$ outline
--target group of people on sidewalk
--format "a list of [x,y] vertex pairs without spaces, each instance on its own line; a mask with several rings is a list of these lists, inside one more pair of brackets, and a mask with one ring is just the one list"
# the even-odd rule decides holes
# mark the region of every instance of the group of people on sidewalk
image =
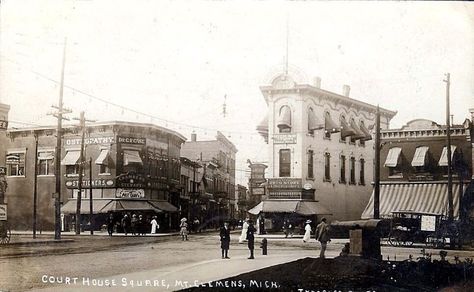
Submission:
[[[254,249],[255,235],[256,229],[253,224],[253,221],[247,218],[244,222],[242,228],[241,236],[239,238],[239,243],[244,243],[242,242],[247,241],[249,252],[250,250],[250,255],[247,259],[254,259]],[[228,252],[230,245],[230,232],[229,221],[225,221],[223,226],[220,230],[220,235],[221,247],[222,259],[229,259]]]
[[150,221],[149,218],[145,219],[142,214],[132,214],[131,216],[128,214],[124,214],[120,220],[116,220],[113,214],[109,214],[106,224],[107,224],[107,229],[109,236],[112,236],[115,230],[120,226],[126,236],[130,233],[134,236],[145,235],[149,229],[151,234],[156,234],[160,227],[156,216],[153,216]]

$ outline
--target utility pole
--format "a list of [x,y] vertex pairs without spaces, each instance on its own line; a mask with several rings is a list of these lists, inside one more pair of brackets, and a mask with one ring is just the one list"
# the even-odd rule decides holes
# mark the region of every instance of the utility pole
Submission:
[[[84,150],[85,144],[84,146],[85,136],[85,121],[86,123],[85,114],[83,110],[80,114],[80,118],[81,138],[81,143],[79,163],[78,193],[77,197],[76,214],[76,224],[75,228],[76,228],[75,232],[76,234],[80,234],[81,212],[82,192],[83,180],[83,171],[85,162],[84,159]],[[91,120],[86,120],[89,121]]]
[[90,234],[93,235],[94,233],[93,228],[94,224],[93,215],[93,199],[92,180],[92,159],[90,156],[89,161],[89,188],[90,212],[90,219],[89,217],[90,225]]
[[452,222],[454,218],[453,196],[452,189],[452,155],[451,146],[450,123],[450,73],[447,73],[444,82],[446,82],[446,126],[447,148],[447,159],[448,167],[447,165],[448,175],[448,222]]
[[36,239],[37,223],[37,186],[38,166],[38,142],[39,136],[38,138],[38,133],[34,133],[35,143],[35,166],[34,180],[33,201],[33,238]]
[[55,156],[55,191],[54,195],[55,201],[55,234],[54,239],[58,240],[61,239],[61,175],[61,163],[60,165],[61,158],[62,136],[62,119],[69,120],[62,115],[73,112],[72,111],[63,107],[63,100],[64,78],[67,39],[65,38],[64,42],[63,55],[60,83],[59,101],[57,106],[51,106],[57,110],[57,112],[51,114],[58,119],[57,126],[57,140]]
[[380,110],[378,105],[377,107],[376,113],[375,138],[375,165],[374,170],[375,168],[374,179],[374,219],[380,219],[380,146]]

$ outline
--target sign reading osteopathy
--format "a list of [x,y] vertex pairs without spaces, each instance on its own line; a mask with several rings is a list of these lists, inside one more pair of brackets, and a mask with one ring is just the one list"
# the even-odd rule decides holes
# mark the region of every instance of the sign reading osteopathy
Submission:
[[[101,137],[88,137],[84,139],[84,144],[86,145],[99,144],[111,144],[115,143],[115,139],[114,136],[105,136]],[[81,145],[81,138],[65,138],[64,141],[64,145],[66,146],[70,146]]]

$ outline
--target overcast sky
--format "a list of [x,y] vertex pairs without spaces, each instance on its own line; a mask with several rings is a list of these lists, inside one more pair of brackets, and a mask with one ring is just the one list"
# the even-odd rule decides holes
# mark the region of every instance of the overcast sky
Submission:
[[[123,120],[153,123],[173,129],[188,137],[194,129],[199,139],[212,137],[219,129],[238,147],[237,178],[241,183],[245,179],[246,159],[264,162],[267,158],[267,147],[254,128],[264,116],[266,105],[259,89],[284,69],[288,34],[290,72],[297,75],[301,82],[310,83],[314,76],[321,76],[323,89],[341,93],[343,84],[351,85],[351,97],[399,112],[391,122],[391,128],[396,128],[415,118],[427,118],[443,124],[445,120],[445,73],[451,72],[451,105],[455,123],[461,123],[469,114],[468,109],[474,107],[474,4],[467,2],[448,3],[430,2],[364,2],[206,1],[42,1],[3,0],[0,5],[0,101],[11,105],[10,126],[24,126],[30,124],[54,124],[55,120],[46,114],[58,100],[64,38],[67,36],[64,103],[73,110],[72,118],[85,109],[87,118],[98,120]],[[226,104],[226,117],[222,113],[224,100]],[[117,105],[107,104],[100,99]]]

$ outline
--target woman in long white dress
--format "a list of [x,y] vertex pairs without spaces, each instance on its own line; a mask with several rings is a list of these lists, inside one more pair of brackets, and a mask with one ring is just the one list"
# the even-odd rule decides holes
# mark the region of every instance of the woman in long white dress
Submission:
[[151,234],[155,234],[159,228],[159,223],[158,225],[156,218],[158,217],[154,216],[150,223],[151,225]]
[[242,229],[241,236],[239,238],[239,243],[244,243],[247,239],[247,232],[249,224],[248,223],[249,218],[246,218],[243,224]]
[[312,229],[310,223],[312,222],[311,220],[307,220],[306,222],[305,229],[305,233],[303,238],[303,242],[308,242],[310,239],[311,235],[311,231]]

